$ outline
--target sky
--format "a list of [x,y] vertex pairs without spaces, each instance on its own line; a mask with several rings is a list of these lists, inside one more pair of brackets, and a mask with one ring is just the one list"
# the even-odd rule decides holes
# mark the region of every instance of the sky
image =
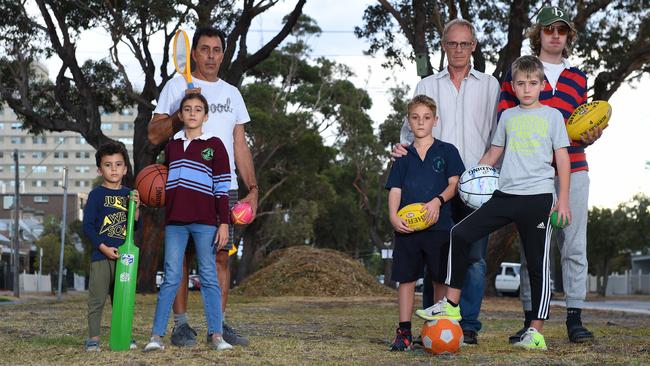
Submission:
[[[646,75],[643,79],[632,86],[625,84],[610,99],[613,111],[609,125],[600,139],[586,151],[590,170],[590,206],[613,207],[630,199],[639,191],[650,196],[650,166],[645,163],[650,160],[650,150],[647,140],[650,133],[650,110],[641,107],[650,95],[650,77]],[[355,37],[353,33],[354,26],[361,26],[363,13],[367,5],[374,1],[329,0],[325,1],[307,1],[303,12],[315,19],[323,32],[320,36],[310,38],[309,43],[314,57],[324,56],[349,66],[357,75],[350,80],[358,87],[366,89],[373,101],[369,114],[377,127],[390,112],[388,89],[401,83],[414,87],[419,80],[414,63],[406,63],[404,68],[388,70],[381,67],[383,61],[381,56],[372,57],[362,54],[369,47],[366,42]],[[248,41],[250,49],[258,48],[272,37],[281,26],[281,19],[293,9],[295,0],[284,0],[253,21]],[[79,59],[107,57],[106,51],[110,45],[110,39],[102,30],[93,30],[82,33],[77,47]],[[132,58],[128,58],[125,48],[121,56],[133,83],[137,85],[142,73]],[[51,73],[61,65],[60,61],[51,58],[45,62]],[[159,60],[162,56],[162,51],[152,55]],[[593,83],[594,75],[589,75],[589,85]],[[495,67],[488,66],[486,72],[491,73]],[[435,64],[439,58],[434,56]]]

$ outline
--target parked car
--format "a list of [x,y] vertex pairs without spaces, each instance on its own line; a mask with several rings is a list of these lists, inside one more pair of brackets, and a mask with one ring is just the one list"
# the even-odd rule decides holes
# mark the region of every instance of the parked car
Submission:
[[512,294],[515,296],[519,296],[520,278],[520,270],[521,264],[519,263],[504,262],[500,264],[501,270],[496,277],[495,282],[495,287],[498,295],[508,294]]
[[164,272],[160,271],[157,271],[156,274],[156,288],[159,289],[164,279]]
[[200,290],[201,285],[200,282],[199,275],[193,274],[191,275],[189,275],[189,277],[188,288],[191,290]]
[[[519,296],[520,290],[520,269],[521,263],[501,262],[501,270],[495,280],[495,287],[498,295],[509,294],[515,296]],[[554,285],[554,281],[551,277],[550,283],[551,287],[551,295],[552,297],[555,290]]]
[[[191,274],[189,275],[188,284],[188,289],[193,290],[200,290],[201,284],[200,286],[200,282],[199,275],[195,274]],[[159,270],[156,274],[156,288],[159,289],[164,280],[164,272]]]

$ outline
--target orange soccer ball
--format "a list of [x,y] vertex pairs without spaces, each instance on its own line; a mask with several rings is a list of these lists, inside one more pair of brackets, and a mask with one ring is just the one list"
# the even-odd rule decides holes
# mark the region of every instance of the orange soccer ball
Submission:
[[426,351],[435,354],[452,354],[458,352],[459,349],[463,341],[463,334],[462,329],[458,321],[451,319],[436,319],[438,320],[429,321],[425,323],[421,331],[422,341]]

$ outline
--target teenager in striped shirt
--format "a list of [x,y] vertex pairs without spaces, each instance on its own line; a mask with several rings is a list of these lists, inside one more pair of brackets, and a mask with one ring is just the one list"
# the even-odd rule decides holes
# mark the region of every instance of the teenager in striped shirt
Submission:
[[189,93],[181,100],[180,117],[184,124],[184,129],[175,134],[165,148],[165,163],[169,168],[168,179],[166,185],[166,198],[165,255],[164,264],[165,276],[158,295],[151,340],[145,347],[145,351],[163,350],[162,338],[165,334],[171,308],[182,277],[183,267],[183,259],[189,235],[193,238],[196,250],[204,309],[207,323],[208,344],[215,350],[229,349],[233,347],[223,339],[221,293],[214,257],[217,251],[227,244],[229,236],[229,221],[228,194],[231,180],[228,154],[220,139],[202,131],[202,125],[208,118],[208,104],[204,96],[197,93]]
[[[583,326],[581,320],[581,312],[586,294],[586,281],[588,270],[586,246],[586,235],[588,211],[589,178],[585,149],[601,136],[602,130],[598,129],[593,133],[583,135],[580,141],[572,141],[568,149],[571,165],[570,192],[570,207],[572,214],[572,224],[563,229],[556,230],[557,241],[561,256],[563,287],[566,297],[567,315],[566,326],[570,341],[579,343],[593,340],[593,333]],[[576,32],[567,11],[556,7],[545,7],[538,13],[537,20],[529,32],[528,36],[533,53],[540,58],[544,66],[546,85],[540,95],[540,103],[560,110],[566,121],[578,106],[587,102],[587,79],[585,74],[577,68],[572,66],[567,59],[570,48],[576,36]],[[525,261],[522,261],[521,282],[521,296],[526,317],[524,327],[509,338],[511,343],[516,343],[529,326],[532,318],[530,288],[528,273]],[[501,94],[498,109],[499,118],[503,111],[520,104],[511,87],[511,77],[510,72],[501,85]],[[559,184],[556,176],[556,190]]]

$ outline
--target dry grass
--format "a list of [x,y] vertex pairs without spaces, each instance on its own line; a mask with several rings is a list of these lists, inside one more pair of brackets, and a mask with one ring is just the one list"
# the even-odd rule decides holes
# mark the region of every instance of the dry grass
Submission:
[[248,296],[375,296],[380,295],[389,296],[394,292],[386,287],[379,284],[366,270],[360,262],[338,251],[327,249],[319,249],[307,246],[296,246],[272,252],[267,259],[264,267],[250,276],[236,288],[235,293]]
[[[520,327],[518,300],[513,298],[487,298],[483,310],[484,329],[480,334],[480,346],[462,348],[460,353],[452,357],[433,357],[421,351],[405,353],[391,353],[386,350],[395,328],[397,309],[392,297],[317,298],[295,297],[259,298],[232,296],[228,320],[251,338],[251,346],[220,353],[210,350],[203,344],[205,325],[199,292],[190,294],[190,319],[199,332],[200,345],[191,349],[181,349],[171,346],[159,353],[145,353],[141,351],[111,352],[106,346],[107,337],[103,338],[103,351],[99,353],[84,352],[86,294],[67,295],[62,303],[51,301],[34,301],[16,305],[0,304],[0,343],[3,349],[0,363],[15,365],[45,364],[76,365],[110,364],[117,365],[165,365],[169,364],[200,365],[217,363],[228,365],[319,365],[394,365],[463,364],[508,365],[537,364],[560,365],[586,364],[591,365],[650,365],[650,320],[647,316],[616,313],[585,311],[585,320],[597,336],[597,343],[585,345],[570,344],[566,339],[561,308],[552,308],[553,320],[548,322],[544,332],[549,346],[548,352],[530,352],[514,349],[507,344],[507,335]],[[137,295],[134,334],[139,346],[143,345],[150,331],[156,297],[152,295]],[[106,309],[104,325],[110,318],[110,310]],[[110,330],[106,327],[101,330],[105,334]]]

